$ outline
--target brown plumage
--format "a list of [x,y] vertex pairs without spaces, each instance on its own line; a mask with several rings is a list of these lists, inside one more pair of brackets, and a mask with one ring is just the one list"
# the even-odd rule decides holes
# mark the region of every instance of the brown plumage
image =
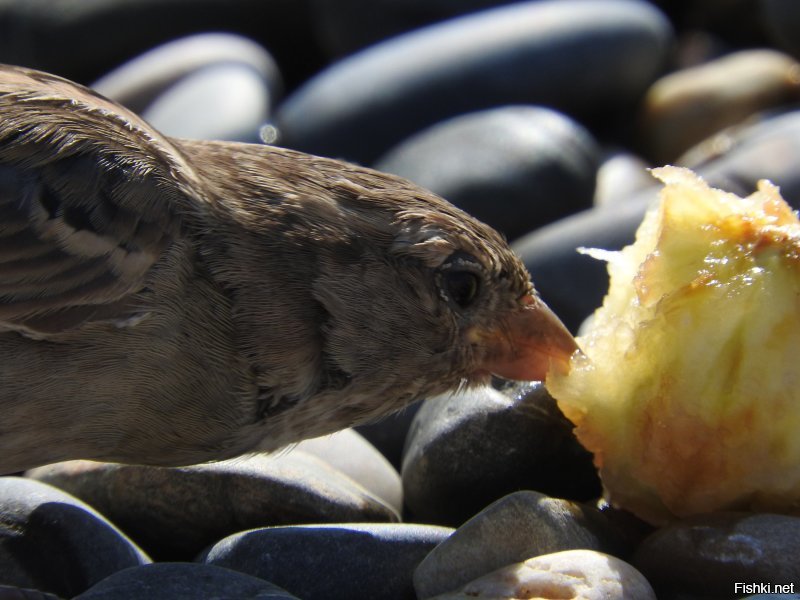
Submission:
[[125,109],[87,89],[54,76],[16,67],[0,67],[0,473],[65,459],[80,458],[163,465],[180,465],[230,457],[327,433],[389,413],[419,398],[485,380],[489,374],[531,379],[543,376],[551,357],[562,365],[575,347],[571,336],[535,295],[525,269],[496,232],[437,197],[399,178],[338,161],[267,146],[170,139]]

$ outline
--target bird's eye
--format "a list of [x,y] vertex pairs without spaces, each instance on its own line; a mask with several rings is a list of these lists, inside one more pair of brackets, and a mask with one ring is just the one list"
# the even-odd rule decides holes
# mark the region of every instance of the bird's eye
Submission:
[[480,281],[478,275],[473,272],[464,270],[455,270],[443,273],[443,287],[446,294],[455,304],[462,308],[466,308],[470,306],[477,296],[480,288]]

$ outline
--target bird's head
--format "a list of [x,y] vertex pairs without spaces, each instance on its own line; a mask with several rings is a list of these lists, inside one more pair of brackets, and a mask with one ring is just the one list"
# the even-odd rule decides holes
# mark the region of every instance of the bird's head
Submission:
[[[203,164],[215,166],[211,173],[240,173],[240,177],[226,176],[217,187],[227,200],[219,206],[230,214],[214,222],[235,221],[236,228],[226,239],[234,240],[219,268],[236,288],[239,342],[249,349],[264,388],[280,388],[283,396],[306,397],[334,391],[337,398],[383,397],[388,411],[419,398],[486,381],[492,375],[521,380],[542,380],[550,366],[565,367],[577,346],[568,330],[537,296],[526,269],[499,233],[432,193],[404,179],[342,162],[271,147],[237,146],[236,150],[212,144],[192,145],[181,142],[185,152],[202,152]],[[268,341],[282,339],[280,346]]]
[[577,346],[571,334],[537,295],[524,266],[500,234],[440,198],[405,181],[382,174],[360,171],[336,185],[339,208],[345,212],[353,235],[346,243],[359,249],[353,254],[338,248],[323,262],[315,293],[330,316],[325,329],[329,352],[340,359],[340,367],[347,372],[370,370],[394,364],[394,372],[402,373],[406,382],[434,378],[443,389],[486,381],[491,375],[520,380],[542,380],[550,367],[565,368]]

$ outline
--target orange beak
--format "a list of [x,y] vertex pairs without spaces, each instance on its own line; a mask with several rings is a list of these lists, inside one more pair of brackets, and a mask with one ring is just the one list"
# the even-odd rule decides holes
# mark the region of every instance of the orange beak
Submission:
[[572,335],[554,313],[539,298],[529,295],[523,301],[524,306],[511,313],[504,321],[502,326],[492,329],[474,328],[467,333],[469,340],[485,349],[485,359],[480,365],[482,370],[507,379],[543,381],[551,366],[565,373],[569,370],[570,358],[578,347]]

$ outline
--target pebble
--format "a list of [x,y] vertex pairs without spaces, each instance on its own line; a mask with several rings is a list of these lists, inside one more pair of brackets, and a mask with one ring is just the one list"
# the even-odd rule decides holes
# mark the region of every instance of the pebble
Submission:
[[356,482],[386,503],[399,514],[403,508],[403,494],[401,478],[397,471],[381,453],[360,434],[351,428],[330,435],[303,441],[296,445],[295,450],[310,454],[322,460]]
[[[220,33],[194,35],[164,44],[128,61],[91,84],[92,89],[124,105],[136,113],[144,111],[163,93],[186,77],[207,68],[232,65],[250,68],[264,83],[272,100],[279,98],[283,85],[278,67],[274,59],[264,47],[242,36]],[[216,116],[212,112],[207,117]]]
[[47,484],[18,477],[0,477],[0,584],[36,590],[70,598],[84,591],[109,575],[126,568],[149,563],[150,559],[120,531],[102,515],[76,498]]
[[691,68],[684,69],[664,76],[651,86],[643,102],[640,131],[646,154],[652,158],[655,164],[674,162],[681,154],[706,138],[759,112],[790,104],[800,100],[800,64],[787,55],[769,48],[736,52]]
[[731,513],[720,513],[683,520],[659,529],[646,538],[637,549],[632,562],[648,579],[659,594],[674,591],[730,597],[733,592],[733,582],[764,582],[786,584],[800,582],[800,563],[796,560],[800,550],[800,517],[769,514]]
[[591,206],[599,160],[599,148],[588,131],[576,122],[551,109],[529,106],[512,106],[471,113],[439,123],[405,140],[377,162],[374,168],[403,176],[434,192],[513,239],[542,225]]
[[157,97],[140,115],[161,133],[180,138],[235,141],[255,143],[259,141],[260,128],[269,115],[270,93],[262,77],[248,65],[225,64],[209,66],[187,75]]
[[21,588],[14,586],[0,585],[0,600],[62,600],[57,596],[56,595],[27,588]]
[[273,582],[304,600],[348,600],[363,599],[402,600],[414,598],[412,572],[425,556],[453,532],[449,528],[409,524],[343,524],[339,525],[312,525],[259,529],[237,534],[221,540],[198,559],[203,562],[233,569]]
[[189,560],[208,545],[227,535],[249,528],[296,523],[391,522],[400,519],[392,508],[342,473],[316,457],[301,451],[287,451],[274,455],[260,454],[208,464],[172,469],[79,461],[72,461],[30,470],[28,476],[68,491],[100,510],[157,559]]
[[487,386],[428,399],[417,414],[407,438],[402,474],[406,503],[410,517],[423,522],[457,526],[492,502],[516,490],[529,489],[556,496],[587,500],[599,496],[601,489],[590,454],[578,444],[572,432],[574,427],[559,411],[554,401],[540,383],[514,387],[505,394]]
[[619,552],[619,537],[610,524],[597,510],[565,500],[553,498],[531,491],[518,491],[494,502],[459,528],[425,557],[414,573],[414,586],[419,598],[425,598],[453,590],[501,567],[526,560],[531,557],[574,549],[584,549]]
[[259,129],[269,117],[271,108],[280,97],[282,86],[281,77],[274,59],[263,47],[244,37],[230,34],[199,34],[164,44],[125,63],[92,84],[93,89],[138,113],[162,133],[177,137],[252,142],[259,142]]
[[370,164],[404,138],[448,117],[505,104],[543,104],[573,115],[596,115],[634,101],[656,77],[672,37],[672,30],[663,15],[650,3],[637,0],[542,0],[517,3],[436,24],[377,44],[332,65],[291,94],[279,108],[275,118],[285,145],[300,150]]
[[76,596],[75,600],[159,600],[196,599],[203,598],[217,600],[300,600],[281,588],[262,579],[217,566],[193,563],[169,563],[165,562],[129,568],[118,572],[106,578],[82,594]]
[[613,556],[590,550],[569,550],[535,557],[500,569],[469,583],[456,592],[441,594],[429,600],[468,600],[474,598],[484,598],[494,600],[532,598],[543,600],[563,600],[567,598],[585,600],[656,600],[655,593],[643,575],[627,563]]
[[611,206],[628,200],[644,189],[653,186],[654,182],[648,171],[649,163],[639,156],[623,149],[617,148],[606,152],[602,159],[597,172],[593,203],[593,207],[600,207]]

